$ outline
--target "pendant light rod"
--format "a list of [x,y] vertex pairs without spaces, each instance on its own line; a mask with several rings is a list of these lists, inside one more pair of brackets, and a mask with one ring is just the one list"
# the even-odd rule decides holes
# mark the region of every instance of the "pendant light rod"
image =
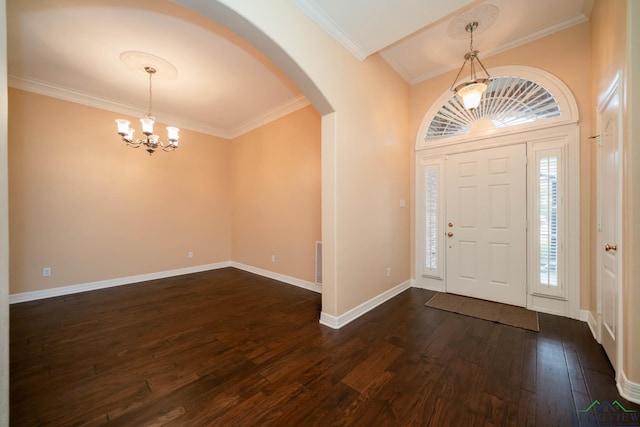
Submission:
[[147,116],[151,117],[152,105],[152,75],[156,73],[156,69],[152,67],[148,66],[145,66],[144,69],[147,72],[149,76],[149,97],[148,112]]
[[[470,49],[464,56],[464,61],[450,88],[458,97],[463,104],[465,108],[470,109],[475,108],[479,105],[482,95],[486,90],[490,76],[486,69],[478,57],[479,51],[473,49],[473,33],[478,27],[478,22],[474,21],[466,25],[465,29],[470,35]],[[470,74],[469,81],[457,84],[464,69],[468,62],[469,64]],[[486,78],[478,78],[476,71],[476,61],[486,76]]]

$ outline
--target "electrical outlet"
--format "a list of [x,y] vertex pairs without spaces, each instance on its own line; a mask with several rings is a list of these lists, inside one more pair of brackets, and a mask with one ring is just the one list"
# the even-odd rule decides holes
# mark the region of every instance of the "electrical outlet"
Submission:
[[391,277],[391,267],[387,267],[387,277]]
[[189,251],[188,254],[188,258],[193,258],[194,255],[192,251]]
[[47,277],[51,276],[51,268],[47,267],[45,267],[44,269],[43,267],[42,273],[43,277]]
[[276,262],[276,256],[274,255],[272,255],[271,260],[272,262]]

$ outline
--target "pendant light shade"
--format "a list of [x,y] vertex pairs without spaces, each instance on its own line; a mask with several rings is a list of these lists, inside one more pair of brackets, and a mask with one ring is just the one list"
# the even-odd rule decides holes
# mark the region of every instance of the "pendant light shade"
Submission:
[[[470,33],[470,50],[465,55],[463,64],[458,73],[451,87],[452,90],[466,109],[473,109],[478,107],[481,101],[483,95],[487,88],[490,77],[484,66],[478,56],[478,51],[473,49],[473,33],[478,27],[478,22],[472,22],[465,27],[466,31]],[[458,84],[458,81],[467,64],[469,64],[469,80]],[[487,77],[479,78],[476,73],[476,62]]]
[[479,105],[483,94],[487,88],[487,84],[483,81],[478,81],[469,83],[459,86],[456,90],[456,95],[462,103],[466,109],[470,109],[477,108]]

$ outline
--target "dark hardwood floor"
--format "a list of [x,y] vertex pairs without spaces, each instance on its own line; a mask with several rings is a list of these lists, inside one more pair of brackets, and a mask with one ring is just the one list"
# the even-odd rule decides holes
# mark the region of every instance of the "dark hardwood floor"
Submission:
[[10,418],[12,426],[52,425],[56,426],[83,425],[258,426],[269,425],[304,426],[571,426],[578,409],[585,409],[594,401],[618,401],[627,409],[640,410],[617,395],[611,367],[600,347],[593,339],[585,323],[559,317],[540,314],[540,334],[423,306],[433,292],[411,288],[338,331],[318,324],[321,295],[235,269],[226,269],[13,305],[10,309]]

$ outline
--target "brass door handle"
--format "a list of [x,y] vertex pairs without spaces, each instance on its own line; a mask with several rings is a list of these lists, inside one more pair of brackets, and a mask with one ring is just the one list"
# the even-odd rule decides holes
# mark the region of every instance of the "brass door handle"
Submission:
[[452,237],[453,235],[453,233],[452,232],[448,232],[447,235],[448,237]]
[[613,250],[613,251],[617,251],[617,245],[613,245],[605,244],[605,251],[608,251],[606,252]]

